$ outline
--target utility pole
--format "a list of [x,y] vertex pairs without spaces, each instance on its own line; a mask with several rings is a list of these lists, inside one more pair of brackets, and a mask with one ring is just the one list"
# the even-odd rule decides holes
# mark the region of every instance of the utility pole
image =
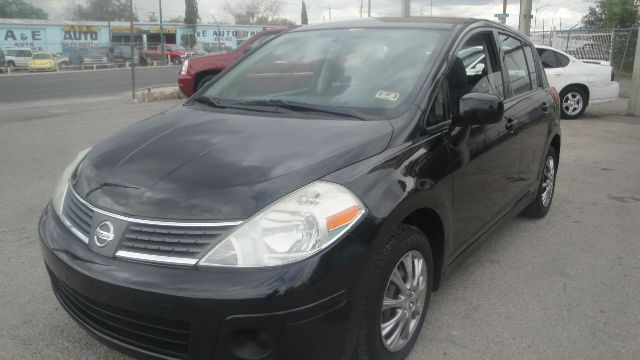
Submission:
[[402,17],[410,17],[410,9],[411,1],[409,0],[402,0],[401,7],[401,11]]
[[532,6],[532,0],[520,0],[520,13],[519,26],[519,30],[528,36],[530,35],[530,31]]
[[159,0],[159,14],[160,26],[159,24],[160,30],[160,36],[161,56],[161,64],[166,64],[165,53],[165,44],[163,26],[162,5],[162,0]]
[[361,0],[360,9],[360,18],[362,18],[363,14],[363,0]]
[[136,97],[135,96],[135,70],[134,51],[134,23],[133,0],[129,0],[130,2],[130,44],[132,60],[131,63],[131,71],[132,101],[135,101]]
[[371,17],[371,0],[368,0],[368,17]]
[[111,0],[109,0],[107,3],[107,11],[108,39],[109,49],[111,49],[112,42],[111,25],[111,11],[110,7],[111,3]]
[[[506,14],[507,12],[507,0],[503,0],[503,12],[501,13]],[[500,22],[503,24],[506,24],[506,17],[504,16],[500,18]]]
[[636,117],[640,116],[640,30],[638,30],[638,38],[636,46],[632,78],[631,93],[629,97],[628,108],[628,114]]

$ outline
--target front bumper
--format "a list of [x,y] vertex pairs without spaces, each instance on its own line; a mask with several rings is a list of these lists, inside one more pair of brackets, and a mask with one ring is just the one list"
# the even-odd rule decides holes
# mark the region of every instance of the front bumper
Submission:
[[190,74],[179,74],[178,78],[178,82],[179,88],[183,94],[187,96],[188,97],[194,94],[194,76]]
[[102,341],[123,351],[142,357],[233,360],[252,359],[349,359],[355,339],[361,295],[359,280],[369,253],[368,248],[359,246],[333,247],[330,251],[296,264],[260,270],[234,269],[203,270],[150,265],[106,257],[92,252],[66,229],[49,204],[42,216],[39,227],[43,255],[56,295],[65,309],[92,334]]

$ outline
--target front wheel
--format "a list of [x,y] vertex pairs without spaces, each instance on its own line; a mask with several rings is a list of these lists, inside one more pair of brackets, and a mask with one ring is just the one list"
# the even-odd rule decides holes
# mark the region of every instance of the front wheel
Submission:
[[541,218],[547,215],[550,208],[555,190],[556,176],[558,165],[558,157],[554,148],[550,147],[546,157],[541,178],[539,184],[538,193],[534,201],[523,211],[523,215],[535,218]]
[[425,235],[415,227],[403,224],[393,233],[378,259],[376,266],[369,280],[369,285],[358,343],[353,358],[357,360],[404,360],[415,343],[424,321],[430,298],[433,279],[433,264],[431,248]]

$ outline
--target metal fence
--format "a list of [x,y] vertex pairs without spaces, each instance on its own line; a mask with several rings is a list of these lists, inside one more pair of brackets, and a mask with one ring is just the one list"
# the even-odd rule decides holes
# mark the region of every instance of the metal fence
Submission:
[[530,37],[535,44],[550,46],[568,53],[579,59],[590,60],[598,60],[609,61],[617,74],[628,74],[632,73],[638,32],[638,28],[632,28],[630,29],[594,30],[587,29],[552,31],[540,31],[532,32]]

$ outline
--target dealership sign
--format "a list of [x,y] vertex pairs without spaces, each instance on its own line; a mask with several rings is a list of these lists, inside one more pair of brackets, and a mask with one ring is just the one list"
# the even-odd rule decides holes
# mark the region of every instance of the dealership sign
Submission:
[[245,40],[256,34],[258,30],[220,28],[214,29],[199,28],[196,33],[197,42],[208,43],[215,43],[219,42],[231,47],[234,48],[238,45],[239,40]]
[[38,48],[44,45],[44,37],[45,30],[41,29],[10,29],[0,29],[0,34],[2,37],[2,43],[13,47],[19,47]]
[[65,25],[63,28],[64,33],[63,38],[63,44],[64,48],[84,48],[93,47],[99,40],[99,32],[97,26],[79,25]]

